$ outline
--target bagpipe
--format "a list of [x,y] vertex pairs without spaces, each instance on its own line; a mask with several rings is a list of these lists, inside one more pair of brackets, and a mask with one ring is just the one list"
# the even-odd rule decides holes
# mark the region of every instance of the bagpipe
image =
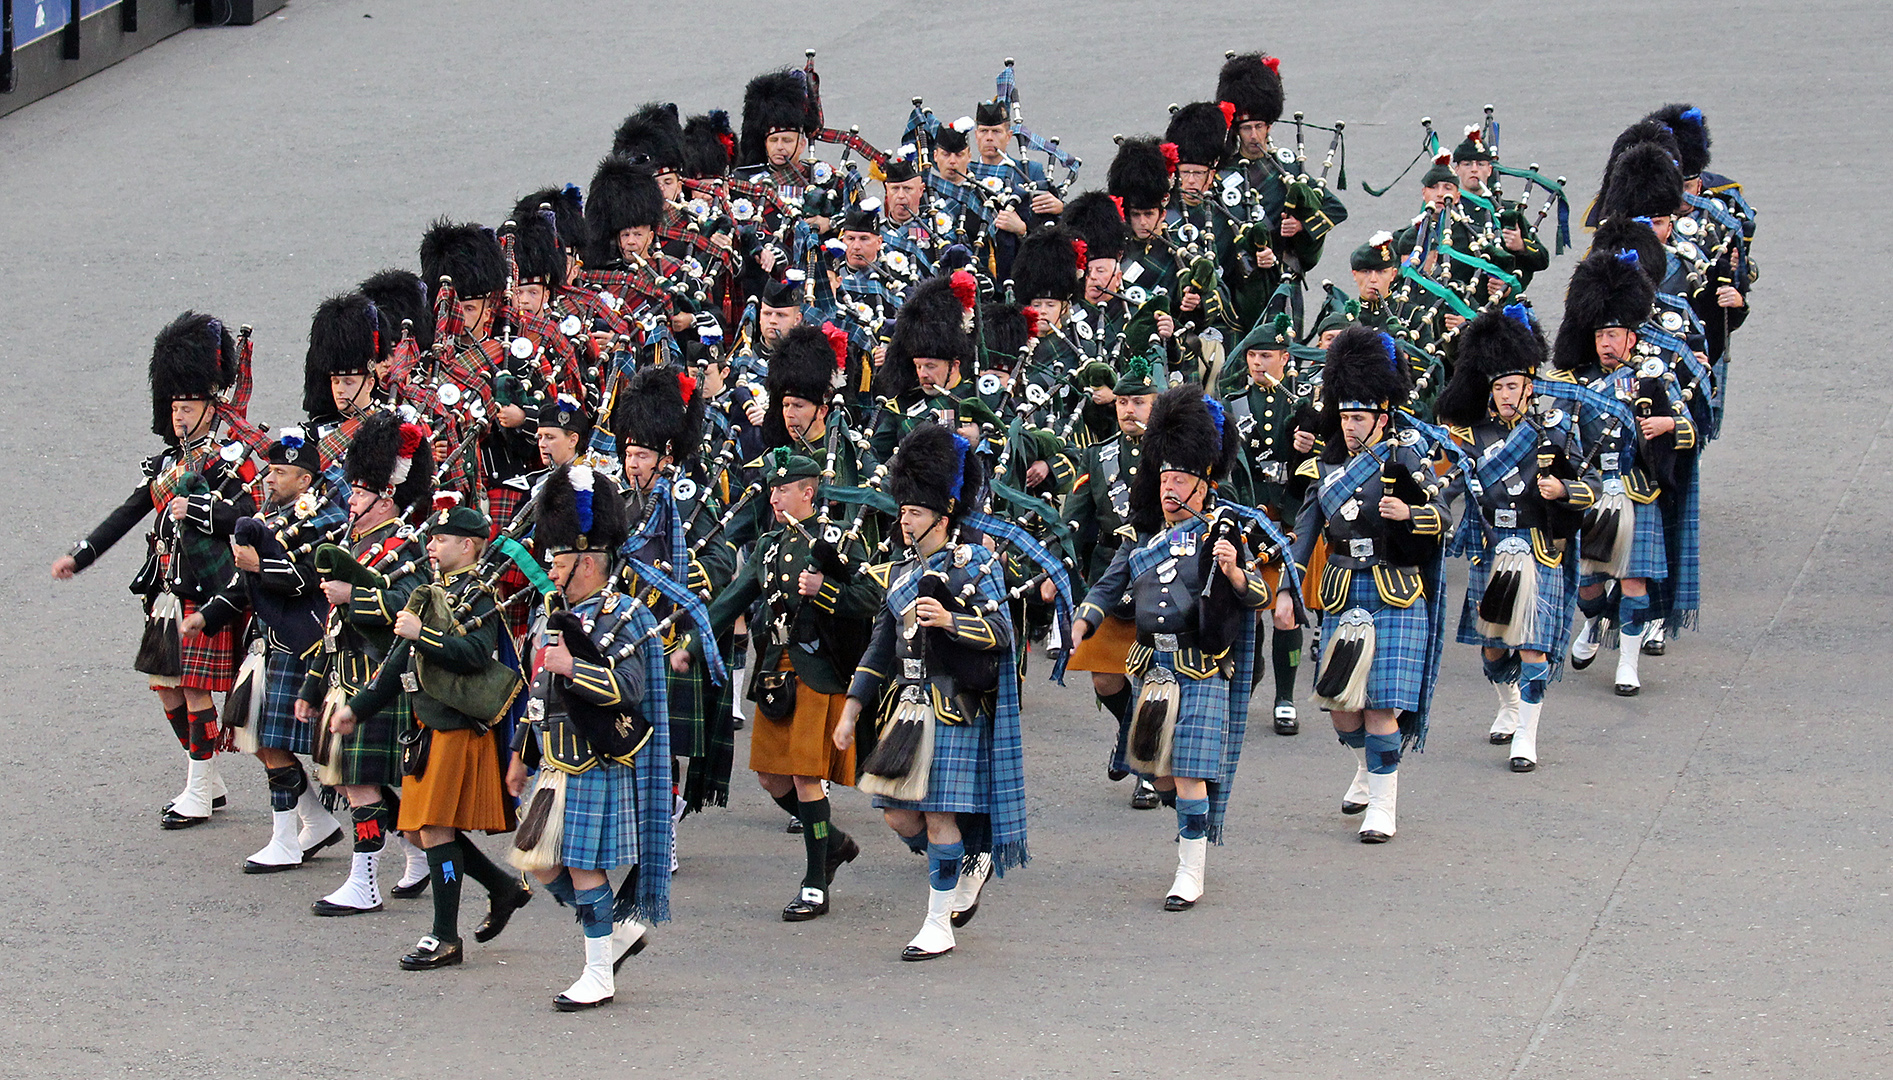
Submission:
[[[1020,96],[1017,88],[1015,59],[1008,56],[995,80],[995,101],[1003,103],[1008,107],[1011,131],[1021,154],[1036,152],[1044,154],[1046,183],[1049,193],[1062,200],[1066,192],[1075,181],[1083,160],[1063,150],[1058,137],[1043,138],[1033,132],[1023,121]],[[1053,167],[1064,169],[1063,179],[1053,179]],[[915,99],[915,106],[919,107],[919,99]]]

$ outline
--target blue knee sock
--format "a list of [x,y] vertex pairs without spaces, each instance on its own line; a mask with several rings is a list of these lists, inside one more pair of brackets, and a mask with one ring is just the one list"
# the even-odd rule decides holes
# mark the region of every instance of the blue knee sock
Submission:
[[1625,595],[1619,600],[1618,611],[1618,619],[1620,631],[1625,634],[1634,636],[1643,634],[1645,627],[1645,622],[1650,606],[1648,596],[1636,597]]
[[1179,798],[1176,803],[1176,811],[1181,839],[1190,840],[1203,839],[1206,835],[1209,804],[1208,798],[1190,799]]
[[1517,653],[1508,652],[1496,660],[1486,658],[1482,652],[1481,657],[1484,674],[1489,682],[1495,684],[1509,684],[1519,682],[1521,660]]
[[1529,704],[1542,704],[1550,673],[1550,664],[1546,662],[1526,662],[1521,664],[1519,679],[1520,692],[1522,701]]
[[574,893],[574,899],[579,919],[584,928],[584,935],[588,938],[608,937],[612,931],[614,899],[613,893],[608,883]]
[[1388,774],[1396,771],[1401,758],[1401,736],[1397,733],[1384,735],[1368,734],[1365,739],[1366,759],[1369,773]]
[[942,891],[953,889],[957,884],[964,855],[964,843],[955,842],[950,844],[928,844],[926,849],[930,865],[930,883],[933,890]]
[[577,907],[575,891],[569,870],[561,869],[560,876],[552,881],[543,885],[547,892],[552,896],[563,906]]
[[1343,745],[1353,749],[1360,749],[1365,748],[1367,736],[1364,728],[1359,728],[1351,731],[1337,731],[1337,739]]
[[911,836],[896,834],[912,852],[918,854],[926,854],[928,850],[927,834],[923,827],[923,830]]

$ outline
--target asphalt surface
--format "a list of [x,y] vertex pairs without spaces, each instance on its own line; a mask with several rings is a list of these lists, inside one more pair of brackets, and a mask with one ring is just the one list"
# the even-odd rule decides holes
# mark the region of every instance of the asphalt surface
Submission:
[[[10,805],[0,820],[0,1073],[23,1076],[506,1076],[584,1068],[594,1075],[786,1076],[1853,1077],[1890,1072],[1886,743],[1892,394],[1884,376],[1888,146],[1865,121],[1887,107],[1890,16],[1882,4],[1361,5],[1324,20],[1209,3],[1171,14],[1147,5],[636,5],[301,1],[256,28],[187,32],[0,122],[0,399],[9,472],[0,531],[0,782]],[[1498,105],[1506,160],[1568,175],[1581,205],[1617,130],[1665,100],[1693,100],[1710,116],[1718,169],[1742,180],[1761,211],[1757,312],[1737,338],[1728,424],[1705,461],[1703,627],[1645,665],[1642,697],[1616,699],[1604,664],[1552,686],[1536,774],[1514,776],[1483,736],[1494,704],[1470,649],[1449,646],[1430,747],[1404,767],[1398,839],[1364,848],[1335,807],[1353,767],[1306,705],[1304,734],[1280,739],[1256,710],[1224,847],[1211,849],[1207,898],[1187,915],[1159,910],[1173,865],[1170,813],[1134,813],[1101,772],[1108,726],[1082,689],[1029,681],[1026,720],[1032,864],[994,886],[954,955],[922,966],[895,962],[924,911],[924,872],[851,791],[835,807],[865,853],[838,877],[828,918],[792,927],[777,919],[801,869],[801,844],[739,768],[732,806],[685,822],[673,921],[622,973],[614,1006],[575,1017],[548,1008],[581,963],[577,927],[543,897],[457,971],[404,974],[393,961],[430,923],[427,899],[350,920],[313,920],[307,906],[342,880],[345,854],[271,878],[236,872],[269,831],[261,769],[229,758],[233,806],[208,827],[161,834],[154,811],[179,786],[179,753],[130,661],[137,625],[130,542],[73,583],[50,584],[45,567],[121,498],[150,448],[144,365],[155,330],[187,306],[258,327],[257,419],[293,422],[306,321],[318,302],[384,265],[412,265],[420,231],[436,214],[496,222],[517,195],[547,182],[585,181],[623,113],[653,97],[737,111],[749,75],[818,48],[829,118],[888,145],[915,93],[949,116],[970,111],[1007,55],[1017,56],[1026,121],[1088,159],[1080,187],[1101,186],[1113,133],[1161,132],[1167,105],[1209,96],[1225,47],[1281,54],[1290,110],[1349,122],[1349,211],[1320,270],[1341,278],[1348,249],[1416,211],[1414,180],[1381,201],[1364,196],[1414,153],[1422,114],[1450,133]],[[1555,318],[1570,253],[1531,289]]]

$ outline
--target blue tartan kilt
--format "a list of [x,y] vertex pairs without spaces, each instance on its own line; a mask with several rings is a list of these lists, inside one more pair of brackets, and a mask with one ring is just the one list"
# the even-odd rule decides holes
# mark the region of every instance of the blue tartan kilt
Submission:
[[934,756],[930,770],[927,797],[918,801],[900,801],[877,796],[874,801],[876,808],[939,812],[990,813],[993,728],[990,716],[982,716],[977,722],[968,724],[935,724]]
[[[1171,775],[1214,780],[1222,775],[1229,719],[1230,681],[1218,675],[1198,680],[1176,671],[1179,694],[1179,706],[1173,742]],[[1175,672],[1173,653],[1157,652],[1153,659],[1153,666],[1163,666]],[[1141,678],[1133,689],[1133,704],[1142,688]]]
[[[1625,577],[1652,580],[1662,580],[1668,576],[1667,546],[1665,542],[1662,517],[1658,504],[1639,504],[1632,501],[1630,505],[1634,519],[1634,528],[1631,553],[1626,566]],[[1597,573],[1585,573],[1580,575],[1580,585],[1587,586],[1606,583],[1612,579]]]
[[265,658],[264,699],[260,708],[255,735],[259,746],[307,755],[312,752],[315,724],[298,721],[294,715],[294,705],[307,672],[307,666],[301,658],[285,650],[269,649]]
[[602,762],[587,771],[567,777],[560,862],[567,867],[602,871],[638,863],[638,815],[635,767]]
[[[1548,567],[1534,557],[1532,564],[1536,571],[1537,601],[1532,624],[1524,640],[1517,646],[1506,645],[1502,639],[1483,635],[1478,628],[1477,610],[1489,580],[1490,560],[1470,562],[1468,583],[1456,636],[1457,643],[1502,649],[1519,649],[1553,653],[1562,628],[1569,624],[1576,597],[1566,592],[1564,566]],[[1528,530],[1495,530],[1496,539],[1512,534],[1529,538]]]
[[1421,702],[1429,642],[1427,611],[1424,598],[1403,609],[1384,603],[1370,573],[1364,570],[1351,575],[1347,605],[1339,612],[1323,613],[1323,642],[1330,642],[1339,629],[1339,615],[1357,606],[1372,614],[1375,628],[1375,649],[1370,666],[1364,709],[1418,710]]

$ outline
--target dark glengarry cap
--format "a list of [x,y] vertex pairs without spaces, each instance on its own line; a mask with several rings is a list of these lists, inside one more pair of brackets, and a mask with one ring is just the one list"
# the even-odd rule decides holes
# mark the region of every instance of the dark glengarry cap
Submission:
[[976,104],[974,118],[978,126],[1009,126],[1009,111],[1006,103],[998,100],[985,100]]
[[487,516],[471,506],[458,505],[451,508],[436,511],[432,517],[431,535],[462,536],[485,540],[490,538],[492,533],[491,523]]
[[747,467],[761,467],[766,485],[772,488],[798,480],[817,477],[821,475],[821,468],[812,458],[795,452],[787,447],[776,447],[766,452],[758,462],[752,462]]
[[1465,162],[1489,162],[1494,160],[1494,155],[1484,142],[1482,136],[1482,127],[1478,125],[1466,127],[1463,139],[1452,152],[1451,160],[1454,164]]
[[266,456],[267,463],[271,465],[283,465],[299,467],[312,474],[322,472],[317,443],[302,427],[289,427],[283,429],[268,449]]
[[1372,271],[1392,268],[1400,261],[1394,250],[1394,235],[1383,230],[1375,233],[1350,255],[1350,269],[1356,271]]

